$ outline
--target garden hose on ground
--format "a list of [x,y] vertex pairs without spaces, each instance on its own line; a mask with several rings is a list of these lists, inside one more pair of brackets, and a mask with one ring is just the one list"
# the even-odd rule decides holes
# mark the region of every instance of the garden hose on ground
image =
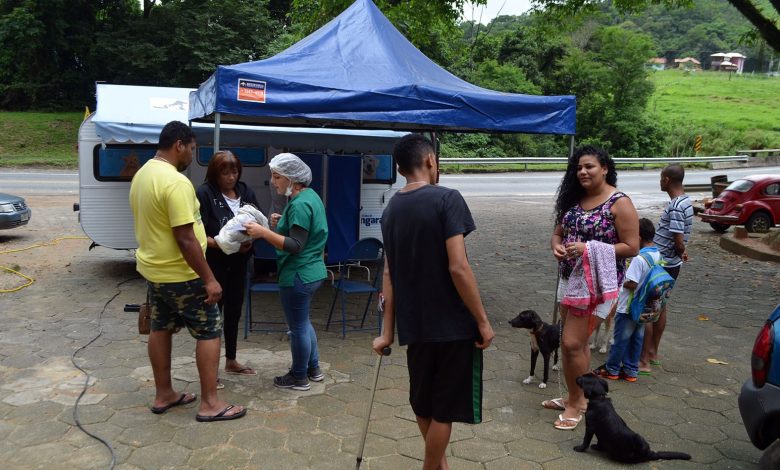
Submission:
[[[0,255],[14,253],[29,250],[35,248],[58,245],[61,240],[78,240],[89,239],[88,237],[78,236],[63,236],[55,239],[51,241],[37,244],[22,248],[0,251]],[[0,269],[15,275],[24,279],[25,283],[19,286],[9,289],[0,289],[0,293],[9,293],[19,291],[31,285],[35,282],[35,279],[8,267],[0,265]]]
[[[74,367],[85,375],[85,380],[82,390],[76,400],[73,409],[73,418],[76,425],[80,430],[93,439],[98,441],[108,449],[111,455],[111,461],[108,468],[113,469],[116,464],[116,454],[114,448],[108,441],[84,428],[79,418],[79,405],[81,400],[86,393],[89,386],[91,375],[76,363],[76,357],[79,352],[84,350],[98,339],[103,334],[102,319],[107,308],[114,299],[123,292],[118,288],[125,283],[139,278],[134,277],[125,280],[117,284],[117,291],[105,303],[98,317],[98,333],[89,341],[75,350],[71,356],[71,361]],[[88,239],[88,237],[78,236],[66,236],[59,237],[49,242],[40,243],[23,248],[0,251],[0,255],[19,252],[42,247],[58,245],[63,240],[81,240]],[[25,284],[9,289],[0,289],[0,293],[6,293],[19,291],[33,284],[35,279],[8,267],[0,265],[1,269],[16,275],[26,280]]]
[[114,448],[108,441],[101,437],[86,430],[81,423],[78,414],[80,401],[85,394],[89,386],[91,375],[76,363],[76,355],[81,351],[85,349],[103,334],[102,325],[102,318],[105,311],[108,306],[114,299],[120,295],[122,291],[118,287],[124,283],[137,278],[132,278],[121,282],[117,286],[117,291],[104,305],[98,317],[98,333],[90,341],[76,349],[71,356],[71,361],[75,368],[76,368],[85,375],[85,380],[83,388],[75,402],[73,410],[73,416],[76,426],[83,432],[90,437],[98,441],[108,449],[111,455],[111,461],[109,467],[110,470],[115,468],[116,463],[116,454]]
[[86,376],[83,388],[74,405],[73,414],[74,421],[78,428],[90,437],[98,441],[110,451],[111,455],[111,461],[109,467],[110,470],[114,468],[116,464],[116,453],[110,442],[99,436],[90,432],[84,428],[79,419],[78,413],[80,401],[85,394],[89,386],[91,375],[76,363],[76,355],[97,340],[103,333],[102,319],[107,307],[123,292],[119,287],[128,282],[139,279],[138,275],[118,283],[116,286],[117,291],[105,303],[98,317],[98,333],[88,342],[75,350],[71,357],[71,361],[76,368]]

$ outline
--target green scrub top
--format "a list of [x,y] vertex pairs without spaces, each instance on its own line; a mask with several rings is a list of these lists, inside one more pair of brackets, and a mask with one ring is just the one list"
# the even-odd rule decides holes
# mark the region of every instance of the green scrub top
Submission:
[[307,187],[289,201],[276,228],[276,232],[287,237],[292,226],[296,225],[308,231],[308,240],[300,253],[294,254],[281,250],[276,250],[278,261],[278,282],[281,287],[294,287],[295,274],[299,275],[302,282],[306,284],[325,279],[327,275],[324,260],[324,252],[328,235],[328,229],[325,208],[320,198],[314,190]]

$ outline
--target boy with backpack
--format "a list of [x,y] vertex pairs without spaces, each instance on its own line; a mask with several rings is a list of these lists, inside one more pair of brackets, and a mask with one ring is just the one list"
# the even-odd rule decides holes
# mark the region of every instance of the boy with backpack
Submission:
[[614,342],[606,363],[595,370],[597,374],[612,380],[624,379],[629,382],[636,382],[638,374],[639,361],[644,339],[645,323],[656,321],[674,282],[659,263],[662,258],[660,253],[653,241],[655,234],[654,224],[647,217],[639,220],[641,248],[639,254],[632,259],[626,271],[625,280],[618,298],[614,332]]

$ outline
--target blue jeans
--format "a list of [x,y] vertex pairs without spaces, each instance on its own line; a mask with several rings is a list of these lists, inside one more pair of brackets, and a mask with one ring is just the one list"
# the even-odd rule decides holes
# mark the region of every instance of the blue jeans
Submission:
[[629,314],[618,312],[615,316],[614,341],[606,364],[606,368],[610,375],[619,375],[621,369],[627,376],[634,377],[638,376],[638,365],[642,349],[645,329],[643,324],[639,324],[633,321]]
[[280,298],[289,330],[290,345],[292,357],[292,372],[295,378],[300,379],[307,377],[307,369],[319,366],[319,358],[316,334],[310,320],[310,306],[313,295],[322,284],[322,280],[304,284],[296,273],[293,287],[280,287]]

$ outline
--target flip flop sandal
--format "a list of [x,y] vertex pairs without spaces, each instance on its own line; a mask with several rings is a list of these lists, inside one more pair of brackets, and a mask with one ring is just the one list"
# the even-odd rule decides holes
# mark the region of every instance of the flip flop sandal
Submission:
[[242,417],[246,414],[247,410],[245,407],[242,411],[229,415],[225,414],[236,406],[234,405],[229,405],[217,414],[213,416],[201,415],[200,414],[196,415],[196,421],[201,422],[209,422],[231,420],[237,419]]
[[[558,422],[561,424],[554,424],[554,428],[561,430],[574,430],[578,425],[584,416],[580,413],[577,418],[564,418],[561,413],[558,417]],[[572,424],[566,424],[568,423],[574,423]]]
[[151,412],[155,414],[162,414],[171,408],[178,406],[183,405],[189,404],[193,402],[197,399],[197,395],[193,393],[189,399],[187,397],[188,393],[182,393],[180,397],[176,402],[160,407],[154,407],[154,406],[150,408]]
[[542,407],[546,409],[561,411],[565,411],[565,406],[562,398],[553,398],[555,399],[546,400],[541,403]]
[[652,374],[652,372],[648,370],[649,371],[640,370],[639,372],[638,370],[638,375],[647,376],[651,376]]
[[649,362],[651,365],[660,366],[662,364],[660,360],[650,360]]
[[236,375],[241,375],[256,376],[257,372],[250,367],[244,367],[238,370],[226,370],[226,373]]

